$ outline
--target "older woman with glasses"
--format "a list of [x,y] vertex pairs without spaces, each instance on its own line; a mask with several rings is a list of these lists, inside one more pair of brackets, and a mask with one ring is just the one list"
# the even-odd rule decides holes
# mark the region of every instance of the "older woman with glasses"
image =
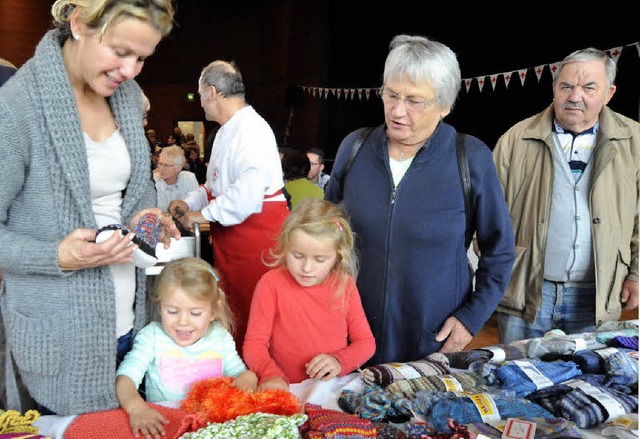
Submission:
[[357,280],[365,311],[376,339],[376,353],[369,363],[402,362],[420,359],[434,352],[448,352],[462,350],[490,317],[504,293],[515,257],[514,239],[508,212],[489,148],[477,138],[467,135],[464,144],[470,172],[471,192],[469,237],[475,232],[481,254],[474,287],[467,257],[465,199],[458,166],[455,128],[442,120],[451,112],[461,86],[461,73],[455,54],[447,46],[420,36],[398,35],[391,42],[384,69],[381,93],[385,123],[371,131],[362,144],[346,175],[345,169],[361,129],[347,135],[340,146],[325,195],[326,199],[344,204],[356,235],[361,267]]

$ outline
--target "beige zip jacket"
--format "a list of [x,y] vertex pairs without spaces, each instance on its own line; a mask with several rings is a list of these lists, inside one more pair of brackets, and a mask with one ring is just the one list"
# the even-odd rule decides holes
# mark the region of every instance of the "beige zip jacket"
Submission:
[[[620,296],[624,280],[638,280],[638,229],[640,150],[640,123],[604,107],[600,115],[600,123],[594,160],[593,180],[589,196],[596,282],[596,323],[620,318],[622,306]],[[510,212],[516,243],[516,258],[507,291],[497,310],[519,316],[529,322],[533,322],[541,304],[541,292],[543,280],[553,177],[553,105],[542,112],[518,123],[500,137],[493,152],[498,174]]]

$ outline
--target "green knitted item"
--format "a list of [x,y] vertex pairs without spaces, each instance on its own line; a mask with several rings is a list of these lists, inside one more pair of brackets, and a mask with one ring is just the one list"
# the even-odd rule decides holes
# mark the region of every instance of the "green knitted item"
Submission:
[[298,439],[298,427],[302,425],[307,419],[307,415],[303,414],[297,414],[290,416],[286,416],[261,413],[254,413],[247,415],[239,416],[235,419],[221,423],[215,423],[191,433],[184,434],[180,439],[230,439],[234,438],[241,439]]

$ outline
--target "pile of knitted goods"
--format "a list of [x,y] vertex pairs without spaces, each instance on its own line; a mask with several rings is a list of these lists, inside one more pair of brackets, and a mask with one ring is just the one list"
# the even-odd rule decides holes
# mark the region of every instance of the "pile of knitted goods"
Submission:
[[407,426],[426,426],[426,431],[452,433],[447,426],[451,417],[459,424],[470,426],[470,432],[490,432],[489,437],[496,434],[495,424],[509,418],[534,419],[540,426],[540,434],[580,437],[579,428],[593,428],[638,411],[638,353],[637,348],[638,322],[619,322],[620,328],[609,322],[599,332],[567,335],[557,329],[542,337],[484,348],[445,354],[434,354],[424,359],[405,363],[388,363],[365,368],[362,372],[362,380],[365,386],[361,392],[342,390],[337,404],[346,412],[375,423],[403,423]]
[[[307,418],[302,412],[302,404],[296,396],[289,392],[276,389],[269,389],[253,392],[242,391],[231,384],[233,378],[227,377],[205,379],[194,384],[183,401],[180,408],[172,408],[150,403],[148,404],[170,421],[165,426],[166,435],[162,439],[188,439],[236,437],[287,438],[290,431],[296,438],[298,428]],[[123,408],[83,414],[73,420],[65,431],[65,439],[131,439],[135,438],[129,423],[129,418]],[[246,436],[246,431],[260,432],[258,436]]]

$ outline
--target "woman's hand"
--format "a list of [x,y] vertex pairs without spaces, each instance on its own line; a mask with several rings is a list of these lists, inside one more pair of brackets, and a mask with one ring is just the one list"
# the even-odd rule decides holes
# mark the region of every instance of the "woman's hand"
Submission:
[[118,230],[113,235],[103,242],[97,244],[95,241],[97,231],[89,229],[76,229],[62,239],[58,245],[58,264],[62,271],[73,270],[77,270],[117,264],[129,263],[133,261],[132,253],[138,246],[130,242],[134,237],[134,233],[129,233],[122,238],[122,231]]
[[129,227],[132,231],[145,214],[154,214],[158,216],[162,224],[161,227],[161,231],[159,241],[163,243],[165,249],[168,249],[170,245],[170,238],[172,237],[178,240],[182,235],[175,225],[171,216],[165,214],[158,208],[148,208],[140,211],[135,215],[131,221],[131,222]]
[[256,390],[258,381],[257,375],[252,371],[246,370],[233,379],[232,385],[239,389],[244,391],[248,391],[252,392]]
[[258,386],[257,390],[276,389],[284,390],[289,391],[289,386],[285,379],[281,377],[276,376],[268,379],[264,381]]
[[342,369],[340,362],[333,356],[329,354],[319,354],[306,364],[306,372],[309,377],[316,380],[327,381],[339,375]]

